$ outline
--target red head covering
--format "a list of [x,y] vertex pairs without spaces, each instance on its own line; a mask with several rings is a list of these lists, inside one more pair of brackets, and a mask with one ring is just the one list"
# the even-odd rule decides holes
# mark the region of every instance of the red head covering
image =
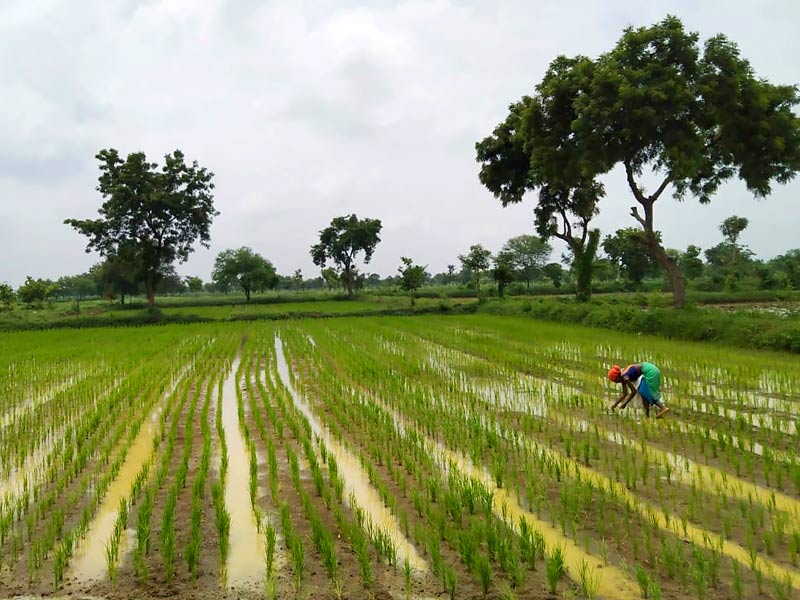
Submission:
[[615,364],[608,372],[608,378],[613,382],[617,382],[621,375],[621,370],[620,366]]

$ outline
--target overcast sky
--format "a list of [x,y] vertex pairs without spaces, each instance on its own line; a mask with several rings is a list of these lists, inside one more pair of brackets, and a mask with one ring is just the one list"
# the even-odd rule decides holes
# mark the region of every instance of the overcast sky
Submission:
[[[112,147],[124,154],[142,150],[155,162],[176,148],[215,173],[217,217],[212,228],[211,249],[198,248],[178,272],[208,278],[217,252],[246,244],[272,261],[283,275],[301,267],[307,278],[318,275],[308,250],[334,216],[354,213],[383,221],[382,241],[366,271],[394,275],[403,254],[439,273],[477,242],[496,252],[509,237],[533,232],[532,201],[504,209],[478,181],[474,144],[505,118],[508,104],[534,89],[550,61],[559,54],[595,56],[611,48],[626,25],[650,25],[671,12],[704,39],[722,31],[735,41],[758,75],[775,83],[800,84],[800,4],[797,0],[645,2],[598,0],[351,1],[343,0],[0,0],[0,280],[18,286],[27,275],[52,278],[85,271],[100,258],[84,252],[87,239],[62,223],[65,218],[95,218],[102,200],[96,189],[98,149]],[[724,186],[709,207],[665,198],[656,205],[656,224],[667,246],[681,248],[692,242],[706,248],[721,241],[718,224],[733,213],[751,219],[741,240],[763,259],[800,245],[800,179],[757,202],[738,181]],[[635,224],[627,211],[633,200],[619,171],[606,177],[607,193],[597,225],[604,234]]]

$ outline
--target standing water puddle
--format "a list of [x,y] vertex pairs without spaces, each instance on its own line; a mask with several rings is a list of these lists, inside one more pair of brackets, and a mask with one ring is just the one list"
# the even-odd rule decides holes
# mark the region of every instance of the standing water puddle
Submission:
[[[565,562],[570,576],[576,578],[584,561],[597,578],[598,586],[597,590],[602,597],[624,600],[639,598],[640,593],[636,585],[619,569],[610,565],[596,565],[598,559],[563,535],[551,524],[538,518],[535,514],[524,509],[514,495],[506,490],[497,487],[490,473],[484,468],[479,468],[461,454],[450,450],[440,443],[434,441],[422,432],[411,426],[424,442],[427,449],[439,464],[444,473],[454,468],[466,476],[483,484],[492,494],[492,507],[493,513],[515,531],[519,532],[520,523],[523,518],[529,527],[539,531],[544,538],[548,548],[559,546],[564,549]],[[391,415],[397,431],[403,436],[409,428],[403,416],[379,398],[372,396],[372,400]]]
[[230,514],[230,531],[229,536],[230,548],[226,569],[228,586],[232,587],[261,582],[265,571],[263,539],[259,532],[250,501],[249,491],[249,467],[250,455],[239,422],[236,387],[236,374],[240,361],[237,356],[223,385],[222,412],[222,421],[229,458],[224,493],[225,504]]
[[[156,434],[158,417],[164,407],[159,404],[149,419],[142,423],[140,430],[129,448],[125,459],[115,480],[110,484],[93,520],[90,524],[85,537],[75,553],[71,568],[74,577],[83,582],[103,578],[107,570],[105,548],[111,537],[119,513],[120,501],[127,497],[139,472],[153,454],[153,440]],[[180,373],[174,376],[169,387],[162,396],[162,401],[172,395],[185,374],[192,368],[194,361],[189,365],[183,368]],[[123,563],[124,555],[132,549],[130,544],[121,543],[121,554],[119,558],[119,564]]]
[[315,436],[319,438],[336,460],[347,491],[344,497],[349,498],[352,493],[358,504],[374,525],[385,531],[392,539],[397,550],[399,565],[407,559],[416,571],[427,572],[427,565],[410,542],[403,535],[395,517],[385,506],[377,491],[372,487],[366,474],[357,457],[336,441],[318,421],[300,394],[292,385],[288,366],[283,351],[281,337],[275,336],[275,347],[277,358],[277,368],[280,379],[291,394],[294,404],[306,417]]
[[72,564],[73,575],[80,581],[84,582],[103,578],[107,571],[105,546],[110,540],[118,514],[121,500],[127,497],[138,474],[153,452],[153,439],[157,428],[149,418],[141,427],[139,432],[131,445],[121,468],[116,478],[109,487],[102,501],[83,541],[79,546]]

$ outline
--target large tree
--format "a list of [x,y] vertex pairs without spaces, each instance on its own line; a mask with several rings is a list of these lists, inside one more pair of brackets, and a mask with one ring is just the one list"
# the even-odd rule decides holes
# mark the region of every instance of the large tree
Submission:
[[278,282],[278,277],[272,263],[248,247],[242,247],[236,250],[230,249],[220,252],[216,257],[212,275],[212,279],[218,288],[227,290],[231,287],[240,287],[244,292],[248,303],[251,298],[251,293],[274,288]]
[[[613,50],[599,57],[588,84],[575,102],[577,116],[572,127],[574,135],[583,140],[585,172],[596,176],[622,164],[629,187],[638,205],[631,208],[631,214],[642,227],[648,247],[669,276],[676,306],[684,306],[686,288],[680,270],[659,241],[654,226],[654,205],[670,185],[677,200],[690,195],[707,204],[723,182],[737,175],[756,196],[768,196],[773,181],[783,183],[791,179],[800,166],[800,122],[791,109],[799,100],[796,87],[774,85],[756,77],[748,61],[742,58],[736,45],[721,34],[707,40],[701,52],[697,33],[686,32],[679,18],[670,16],[650,27],[627,28]],[[650,175],[657,179],[652,194],[646,191],[642,180]]]
[[518,102],[511,105],[506,120],[495,128],[492,135],[476,144],[477,160],[481,163],[480,180],[505,206],[521,202],[526,192],[537,192],[534,210],[536,231],[544,241],[554,236],[566,243],[572,255],[572,265],[576,273],[576,295],[579,300],[588,300],[591,294],[591,274],[599,239],[599,231],[588,226],[597,212],[598,201],[605,195],[603,186],[592,176],[585,173],[581,161],[584,152],[580,139],[571,133],[572,122],[576,119],[575,105],[580,94],[592,76],[593,62],[584,57],[569,59],[560,57],[551,64],[542,82],[537,87],[535,97],[525,96]]
[[164,157],[164,165],[159,169],[158,164],[148,162],[143,152],[129,154],[124,161],[114,148],[101,150],[96,157],[101,163],[97,189],[105,200],[99,210],[101,218],[92,220],[68,219],[64,222],[89,238],[87,252],[95,250],[105,257],[114,258],[123,251],[132,253],[140,264],[149,307],[153,309],[156,287],[167,265],[176,261],[185,262],[197,241],[208,248],[212,219],[219,214],[213,206],[213,174],[194,162],[190,165],[185,162],[183,154],[179,149]]
[[[700,49],[697,34],[686,32],[679,18],[670,16],[650,27],[626,29],[614,48],[597,59],[557,57],[538,88],[538,98],[547,98],[545,87],[554,74],[566,73],[572,86],[560,85],[567,126],[553,129],[552,137],[539,143],[543,158],[528,150],[523,143],[510,146],[509,158],[499,166],[505,186],[494,192],[504,194],[529,187],[541,160],[548,157],[556,164],[554,169],[593,180],[620,165],[637,204],[630,213],[642,227],[648,247],[669,276],[676,307],[685,303],[685,282],[677,265],[657,238],[654,221],[654,205],[670,186],[677,200],[691,195],[707,204],[723,182],[737,176],[758,197],[769,195],[773,182],[788,182],[800,167],[800,121],[792,109],[800,100],[795,86],[773,85],[755,75],[748,61],[742,58],[736,45],[723,35],[713,36]],[[541,103],[522,99],[530,105],[520,109],[520,122]],[[656,178],[652,193],[645,190],[644,179]]]
[[377,219],[359,219],[354,213],[347,216],[335,217],[329,226],[319,232],[319,243],[311,247],[311,254],[314,264],[324,268],[329,260],[335,265],[337,276],[350,297],[354,294],[358,282],[358,271],[355,260],[358,254],[364,252],[364,264],[369,263],[377,245],[380,241],[381,221]]
[[501,251],[506,259],[502,262],[516,272],[518,278],[524,280],[529,288],[532,280],[536,277],[547,262],[552,252],[552,246],[540,237],[531,235],[519,235],[508,240]]

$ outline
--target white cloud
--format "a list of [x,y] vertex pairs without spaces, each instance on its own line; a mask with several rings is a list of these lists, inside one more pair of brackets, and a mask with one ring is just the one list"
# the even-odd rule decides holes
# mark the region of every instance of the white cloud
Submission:
[[[86,241],[61,222],[68,217],[93,217],[100,204],[93,156],[100,148],[114,146],[124,153],[143,149],[154,160],[177,147],[216,173],[218,217],[212,229],[212,249],[199,249],[179,271],[208,278],[216,251],[246,244],[269,257],[284,274],[301,267],[307,276],[316,272],[308,253],[318,233],[335,216],[351,212],[384,220],[383,239],[368,270],[394,274],[403,254],[440,272],[476,241],[496,250],[510,237],[532,231],[531,203],[503,209],[478,182],[473,146],[504,117],[509,103],[531,90],[557,54],[596,54],[610,48],[625,26],[649,24],[672,12],[704,37],[723,31],[736,41],[759,75],[780,83],[795,83],[799,8],[789,0],[760,3],[693,3],[683,0],[658,3],[492,0],[372,1],[136,0],[6,0],[0,8],[0,251],[7,259],[0,268],[0,279],[19,284],[27,274],[53,277],[86,269],[96,257],[82,253]],[[724,187],[709,207],[663,199],[657,209],[658,225],[668,246],[717,243],[719,222],[734,212],[751,218],[744,239],[758,255],[771,256],[793,246],[800,220],[792,205],[800,184],[793,182],[757,204],[738,182]],[[628,215],[629,194],[620,178],[612,174],[598,224],[605,234],[634,223]]]

